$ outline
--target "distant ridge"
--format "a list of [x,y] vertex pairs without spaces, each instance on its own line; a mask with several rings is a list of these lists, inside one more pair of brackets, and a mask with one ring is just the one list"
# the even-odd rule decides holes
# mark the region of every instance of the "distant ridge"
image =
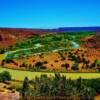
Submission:
[[57,31],[62,32],[81,32],[90,31],[91,32],[96,31],[100,31],[100,27],[60,27],[62,28],[58,28]]
[[28,31],[33,32],[34,30],[37,35],[39,31],[40,32],[47,32],[45,33],[52,32],[87,32],[85,31],[90,32],[100,32],[100,27],[98,26],[96,27],[61,27],[52,29],[48,29],[36,28],[0,28],[1,31],[2,29],[5,30],[12,30],[16,31],[14,30],[19,31]]

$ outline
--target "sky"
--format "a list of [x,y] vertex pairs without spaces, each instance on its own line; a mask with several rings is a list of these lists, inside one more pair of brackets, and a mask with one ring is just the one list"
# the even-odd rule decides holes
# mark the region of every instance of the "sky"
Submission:
[[100,0],[0,0],[0,27],[6,27],[23,28],[50,28],[67,27],[74,27],[91,26],[100,26]]

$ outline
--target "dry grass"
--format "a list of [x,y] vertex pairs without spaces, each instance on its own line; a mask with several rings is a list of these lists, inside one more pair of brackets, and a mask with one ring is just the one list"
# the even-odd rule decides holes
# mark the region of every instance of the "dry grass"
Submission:
[[[44,61],[48,62],[42,65],[44,66],[49,70],[65,70],[65,72],[70,72],[72,71],[71,68],[74,62],[74,61],[69,60],[68,55],[68,53],[67,52],[63,52],[62,54],[65,59],[62,60],[62,58],[60,54],[56,52],[50,52],[47,54],[37,55],[29,56],[31,57],[26,57],[22,59],[16,60],[18,59],[13,59],[13,61],[17,64],[11,63],[5,63],[4,66],[8,68],[19,69],[24,70],[22,69],[27,70],[29,70],[29,68],[27,67],[28,68],[22,67],[19,66],[23,64],[23,63],[27,63],[28,67],[30,65],[31,65],[31,69],[33,69],[34,68],[36,63],[39,62],[46,62]],[[80,49],[82,50],[74,49],[70,52],[76,56],[76,57],[79,56],[80,56],[81,60],[82,58],[82,53],[87,61],[88,59],[89,61],[89,65],[91,65],[96,59],[100,59],[100,51],[98,50],[92,49],[94,50],[86,49],[82,49],[84,48]],[[87,69],[83,68],[85,69],[82,68],[83,64],[83,62],[82,62],[80,63],[79,64],[79,72],[96,72],[97,69],[95,68],[91,69]],[[65,63],[69,64],[69,68],[65,69],[66,68],[62,67],[61,68],[62,64],[67,64]]]

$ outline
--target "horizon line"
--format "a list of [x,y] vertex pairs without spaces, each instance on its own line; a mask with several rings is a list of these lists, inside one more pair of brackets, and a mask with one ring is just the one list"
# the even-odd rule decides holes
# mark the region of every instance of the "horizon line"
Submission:
[[3,28],[12,29],[53,29],[66,28],[89,28],[90,27],[91,28],[96,27],[94,28],[99,28],[100,26],[63,26],[59,27],[51,28],[47,28],[35,27],[37,28],[33,27],[0,27],[0,28],[5,29]]

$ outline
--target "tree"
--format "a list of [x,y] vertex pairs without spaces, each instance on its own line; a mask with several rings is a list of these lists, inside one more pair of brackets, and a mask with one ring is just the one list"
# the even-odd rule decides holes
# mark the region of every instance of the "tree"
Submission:
[[68,63],[64,63],[66,64],[62,64],[61,67],[65,67],[67,69],[70,67]]
[[96,66],[96,61],[97,63],[96,59],[90,66],[90,68],[95,68]]
[[4,49],[0,49],[0,54],[4,54],[5,52],[5,50]]
[[11,76],[9,72],[5,71],[1,73],[0,74],[0,81],[3,82],[10,81],[11,80]]
[[37,62],[35,65],[35,66],[38,70],[41,69],[46,69],[46,67],[42,65],[45,63],[41,62]]
[[27,94],[29,89],[29,82],[28,77],[25,77],[23,84],[22,91],[22,96],[23,98],[26,97]]

